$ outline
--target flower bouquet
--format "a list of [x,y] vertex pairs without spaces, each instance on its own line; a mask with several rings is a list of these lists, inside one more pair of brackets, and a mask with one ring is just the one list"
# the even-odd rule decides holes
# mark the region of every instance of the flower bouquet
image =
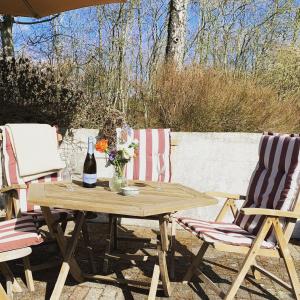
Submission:
[[113,191],[120,191],[122,187],[124,187],[128,184],[125,175],[125,168],[127,163],[133,158],[137,155],[138,143],[137,139],[132,140],[130,135],[131,129],[125,128],[121,128],[120,136],[117,141],[118,142],[116,146],[109,147],[108,140],[103,139],[99,140],[96,144],[96,150],[100,152],[105,153],[107,161],[106,166],[107,167],[111,165],[114,166],[114,175],[110,183],[110,189]]

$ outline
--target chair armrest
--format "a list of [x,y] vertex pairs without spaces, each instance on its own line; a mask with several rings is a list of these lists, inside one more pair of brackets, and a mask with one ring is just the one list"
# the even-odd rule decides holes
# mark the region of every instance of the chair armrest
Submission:
[[8,186],[4,186],[4,187],[0,189],[0,193],[4,193],[12,190],[25,189],[27,189],[27,185],[23,184],[15,184]]
[[290,211],[285,211],[272,209],[260,208],[242,208],[241,211],[246,215],[261,215],[277,217],[282,217],[298,219],[299,218],[300,220],[300,214]]
[[213,197],[227,198],[228,200],[228,198],[234,200],[245,200],[246,198],[247,197],[237,194],[233,194],[222,192],[207,192],[204,194],[206,194]]

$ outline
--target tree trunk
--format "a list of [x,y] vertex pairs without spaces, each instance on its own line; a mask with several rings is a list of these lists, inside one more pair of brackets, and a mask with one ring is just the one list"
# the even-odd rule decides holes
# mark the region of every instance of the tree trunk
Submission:
[[14,19],[12,16],[8,15],[3,15],[3,20],[1,23],[1,37],[2,43],[3,55],[7,57],[14,57],[14,46],[13,41],[12,30]]
[[176,66],[180,68],[183,64],[184,55],[185,39],[186,28],[187,18],[187,8],[188,0],[170,0],[169,13],[168,33],[166,51],[166,61],[172,63]]

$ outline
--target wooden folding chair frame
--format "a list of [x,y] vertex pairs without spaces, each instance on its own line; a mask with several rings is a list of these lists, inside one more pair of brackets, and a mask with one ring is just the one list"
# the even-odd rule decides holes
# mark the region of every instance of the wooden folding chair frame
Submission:
[[[298,198],[294,207],[293,211],[286,211],[258,208],[242,208],[241,211],[246,215],[261,215],[266,216],[264,222],[250,248],[245,246],[238,246],[221,243],[215,243],[211,244],[204,241],[201,247],[185,275],[183,281],[185,283],[189,282],[194,274],[198,276],[216,292],[221,298],[229,300],[234,298],[248,271],[251,268],[256,279],[260,280],[260,274],[267,276],[294,294],[296,299],[300,300],[300,286],[296,270],[288,246],[288,242],[290,239],[297,220],[300,216],[300,194],[298,194]],[[246,254],[243,264],[235,280],[226,294],[217,286],[201,271],[199,267],[206,252],[210,245],[217,250],[221,251]],[[291,286],[272,273],[260,266],[256,262],[256,256],[261,256],[283,258],[289,277]],[[224,205],[216,219],[216,222],[221,222],[229,209],[235,217],[238,211],[235,202],[237,200],[245,200],[244,196],[213,192],[208,194],[215,197],[220,197],[227,198]],[[261,245],[272,227],[274,230],[276,239],[278,244],[276,248],[272,249],[261,248]],[[283,230],[280,224],[280,219],[287,218],[287,224]]]

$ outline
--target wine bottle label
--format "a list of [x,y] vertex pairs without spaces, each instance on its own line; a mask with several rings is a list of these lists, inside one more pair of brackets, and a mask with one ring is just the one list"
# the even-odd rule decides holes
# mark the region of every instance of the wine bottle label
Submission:
[[92,184],[96,183],[97,179],[97,174],[91,174],[83,173],[83,182],[87,183],[88,184]]

